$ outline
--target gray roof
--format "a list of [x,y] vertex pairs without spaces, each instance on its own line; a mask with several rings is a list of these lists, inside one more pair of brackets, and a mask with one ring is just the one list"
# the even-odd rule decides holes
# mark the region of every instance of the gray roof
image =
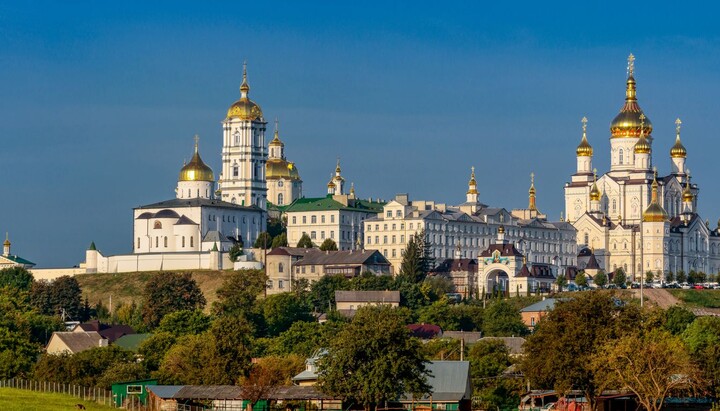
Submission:
[[364,264],[383,265],[390,265],[389,261],[377,250],[348,250],[346,251],[321,251],[308,253],[299,261],[295,264],[296,266],[309,265],[360,265]]
[[[427,377],[427,382],[431,388],[432,395],[425,395],[420,399],[415,399],[415,401],[428,400],[432,399],[433,402],[454,402],[471,399],[472,394],[472,390],[470,382],[470,367],[468,361],[431,361],[426,366],[431,375]],[[407,392],[400,400],[404,402],[413,401],[413,395]]]
[[514,355],[519,355],[523,353],[523,346],[526,340],[520,337],[483,337],[478,341],[488,341],[499,340],[504,342],[509,351],[509,354]]
[[400,303],[400,291],[335,291],[335,298],[336,302],[367,302],[390,303]]
[[303,257],[308,254],[312,252],[320,252],[320,250],[314,248],[294,247],[276,247],[269,252],[268,255],[287,255],[299,257]]
[[459,340],[463,340],[467,344],[472,344],[476,342],[481,339],[481,332],[475,332],[469,331],[471,332],[461,331],[442,331],[442,338],[447,338]]
[[256,206],[243,206],[215,199],[194,198],[192,199],[175,199],[163,201],[156,203],[136,207],[136,209],[170,208],[197,207],[209,207],[226,208],[262,212],[264,211]]
[[175,224],[176,225],[198,225],[193,220],[184,215],[183,214]]
[[222,233],[216,230],[209,230],[205,235],[203,239],[201,240],[204,242],[218,242],[229,241]]
[[175,395],[183,386],[179,385],[151,385],[147,387],[148,390],[158,397],[162,399],[172,399]]
[[60,339],[70,351],[72,353],[76,353],[96,347],[100,347],[100,341],[104,339],[98,332],[94,331],[87,332],[83,331],[81,332],[54,332],[51,339],[56,338]]
[[195,399],[206,399],[210,400],[219,399],[242,399],[242,388],[238,386],[226,385],[185,385],[174,396],[174,398]]
[[553,298],[548,298],[544,300],[536,303],[535,303],[520,310],[522,312],[541,312],[548,311],[553,309],[557,300]]

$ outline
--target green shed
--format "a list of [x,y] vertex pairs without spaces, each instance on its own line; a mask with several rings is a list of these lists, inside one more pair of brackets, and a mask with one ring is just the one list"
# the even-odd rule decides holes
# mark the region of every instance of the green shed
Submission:
[[131,396],[136,396],[143,405],[147,405],[148,393],[147,386],[152,386],[157,385],[158,381],[155,379],[144,379],[146,380],[141,380],[121,382],[114,383],[111,388],[113,395],[113,402],[116,407],[122,407],[126,399]]

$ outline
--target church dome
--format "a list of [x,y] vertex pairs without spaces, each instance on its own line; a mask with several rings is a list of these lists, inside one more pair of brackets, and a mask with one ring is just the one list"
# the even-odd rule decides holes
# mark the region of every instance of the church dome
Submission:
[[668,216],[666,212],[663,208],[658,201],[658,187],[657,178],[655,175],[652,185],[652,190],[651,203],[643,213],[643,222],[664,222],[668,220]]
[[646,139],[644,135],[645,134],[641,135],[637,143],[635,144],[634,149],[635,154],[649,154],[651,151],[651,147],[647,139]]
[[592,147],[589,143],[585,135],[583,135],[583,137],[581,141],[576,150],[576,155],[579,156],[584,156],[589,157],[593,155],[593,149]]
[[687,156],[687,151],[686,149],[681,142],[679,134],[676,137],[675,143],[671,149],[670,154],[672,158],[686,158]]
[[243,72],[243,81],[240,88],[241,98],[232,104],[229,108],[227,114],[227,118],[237,118],[241,120],[250,120],[250,121],[262,119],[263,115],[261,108],[253,101],[248,98],[250,88],[247,79],[247,74],[246,65],[244,65]]
[[268,159],[266,163],[266,179],[278,179],[282,178],[292,180],[300,180],[299,173],[297,168],[294,164],[283,159]]
[[694,198],[694,196],[691,191],[690,188],[689,181],[688,181],[685,188],[682,193],[682,201],[685,202],[692,202]]
[[597,186],[596,182],[594,182],[591,188],[589,195],[591,201],[600,201],[601,193]]
[[190,162],[183,166],[179,175],[179,181],[206,181],[213,182],[214,180],[213,170],[203,162],[199,154],[197,142],[195,143],[195,152]]
[[625,103],[621,109],[619,114],[613,119],[610,129],[612,138],[633,137],[639,137],[641,133],[647,136],[651,136],[653,128],[651,122],[644,114],[637,102],[636,91],[636,82],[634,78],[634,56],[631,54],[628,59],[628,76],[626,84],[626,96]]

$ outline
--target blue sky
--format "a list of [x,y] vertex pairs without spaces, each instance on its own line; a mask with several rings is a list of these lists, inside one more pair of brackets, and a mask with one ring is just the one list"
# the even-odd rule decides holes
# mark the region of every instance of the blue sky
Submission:
[[476,166],[481,202],[508,208],[526,207],[530,172],[535,172],[539,208],[556,220],[563,208],[563,185],[575,168],[575,150],[581,135],[581,117],[588,116],[588,137],[595,150],[594,166],[602,172],[608,169],[609,124],[623,103],[627,54],[635,53],[639,103],[654,125],[654,162],[661,173],[668,173],[675,117],[683,118],[683,141],[689,152],[688,165],[700,187],[700,213],[714,225],[720,215],[716,157],[719,148],[715,120],[720,112],[720,30],[714,18],[719,11],[687,5],[593,2],[506,4],[414,2],[72,2],[0,2],[0,172],[4,185],[0,211],[0,231],[10,231],[14,252],[45,267],[74,265],[84,260],[84,250],[92,240],[105,255],[132,251],[132,207],[173,197],[178,171],[192,153],[193,135],[199,133],[202,158],[219,173],[222,120],[229,105],[238,98],[243,60],[248,60],[251,97],[260,105],[270,123],[277,115],[288,158],[299,166],[306,195],[322,195],[337,156],[341,158],[344,176],[355,184],[359,196],[390,199],[397,192],[408,192],[413,199],[428,199],[455,204],[463,202],[470,166]]

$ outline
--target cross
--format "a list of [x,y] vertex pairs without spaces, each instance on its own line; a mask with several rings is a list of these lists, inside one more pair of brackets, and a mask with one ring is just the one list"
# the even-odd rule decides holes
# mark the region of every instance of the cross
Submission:
[[678,135],[680,134],[680,130],[682,122],[680,118],[677,118],[675,122],[676,126],[676,131]]
[[471,173],[474,177],[474,168],[475,170],[474,166],[471,166]]
[[530,173],[531,181],[531,185],[534,184],[534,172],[532,172]]
[[658,174],[657,167],[653,167],[653,170],[655,179],[656,179]]
[[278,122],[278,117],[276,117],[275,120],[275,130],[277,133],[278,129],[278,125],[279,121]]
[[634,64],[635,58],[633,54],[631,53],[628,57],[628,64],[627,68],[628,74],[629,77],[634,75]]
[[587,126],[587,123],[588,121],[586,117],[583,117],[581,120],[581,121],[583,124],[582,129],[583,127],[583,133],[585,134]]
[[193,138],[195,142],[195,148],[196,152],[198,149],[199,137],[196,133],[194,137],[195,138]]
[[594,168],[593,171],[594,177],[596,181],[597,175],[597,168]]

